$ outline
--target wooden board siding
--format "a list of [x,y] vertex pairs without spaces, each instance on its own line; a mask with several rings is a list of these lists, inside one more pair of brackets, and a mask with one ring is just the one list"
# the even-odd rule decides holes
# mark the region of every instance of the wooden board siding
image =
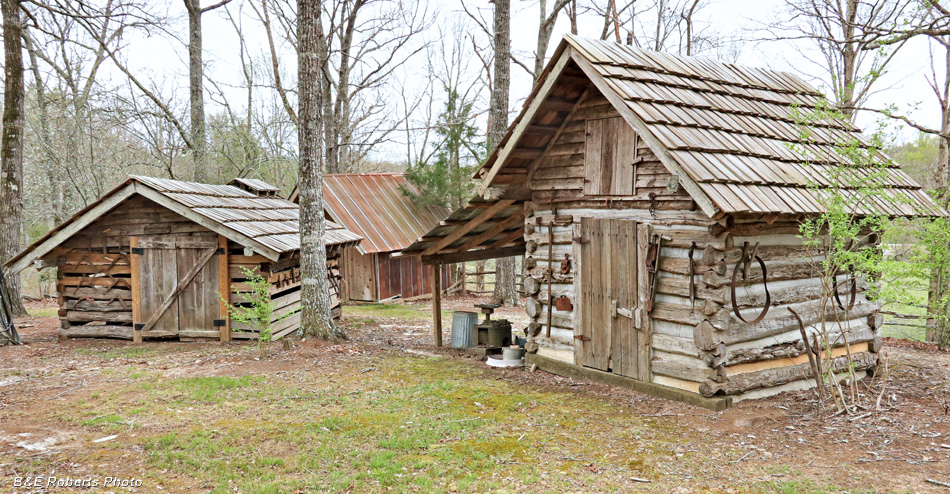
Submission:
[[[591,87],[587,96],[578,103],[570,119],[564,123],[561,134],[543,156],[536,161],[528,176],[528,185],[532,192],[532,200],[541,203],[555,201],[565,207],[591,207],[601,209],[610,209],[602,202],[610,200],[613,208],[635,208],[647,210],[653,205],[657,211],[696,210],[696,204],[681,187],[672,192],[668,187],[671,175],[643,140],[636,138],[635,132],[623,123],[619,114],[595,88]],[[630,156],[638,163],[628,169],[617,168],[606,181],[593,172],[588,176],[587,146],[597,149],[606,145],[615,154],[623,155],[622,162],[631,161]],[[604,127],[604,122],[618,122],[616,132],[626,144],[635,146],[635,152],[628,147],[615,148],[595,135],[595,143],[587,140],[588,124]],[[633,186],[631,191],[626,184],[631,182]],[[598,168],[591,164],[591,171]]]
[[584,193],[589,196],[606,195],[633,195],[635,186],[635,173],[637,150],[636,133],[620,116],[586,120],[586,131]]
[[[246,282],[246,276],[240,268],[248,268],[257,273],[261,273],[270,283],[270,296],[276,304],[271,330],[271,338],[275,340],[295,333],[300,325],[300,298],[301,278],[298,254],[273,263],[258,256],[245,256],[241,247],[237,243],[229,243],[230,279],[231,290],[229,296],[233,304],[247,304],[251,300],[243,292],[249,291],[250,287]],[[339,318],[342,314],[341,295],[344,283],[341,268],[343,261],[341,248],[330,248],[327,253],[327,265],[330,288],[331,311],[334,318]],[[248,325],[231,322],[232,339],[254,339],[259,337],[258,331]]]
[[343,260],[343,271],[345,278],[345,296],[346,300],[363,301],[379,301],[378,292],[376,255],[372,254],[362,255],[355,246],[344,248],[342,256]]
[[[383,300],[397,296],[408,298],[432,293],[432,266],[422,264],[419,257],[413,257],[391,258],[392,253],[378,253],[379,300]],[[449,286],[449,270],[442,270],[442,286]]]
[[[134,303],[161,304],[162,300],[152,301],[152,295],[140,289],[133,301],[133,288],[141,272],[133,276],[133,258],[141,256],[131,256],[131,240],[134,236],[165,238],[188,237],[210,233],[207,229],[188,220],[143,197],[133,197],[102,216],[51,252],[47,257],[59,259],[57,285],[60,301],[61,337],[102,337],[134,339],[133,322],[144,323],[144,320],[133,321],[133,307]],[[153,279],[141,278],[146,283],[163,283],[165,272],[150,268],[146,273],[155,273]],[[168,273],[169,279],[178,277],[177,264],[172,263]],[[155,335],[168,335],[163,321],[155,330]],[[145,268],[137,266],[139,271]]]

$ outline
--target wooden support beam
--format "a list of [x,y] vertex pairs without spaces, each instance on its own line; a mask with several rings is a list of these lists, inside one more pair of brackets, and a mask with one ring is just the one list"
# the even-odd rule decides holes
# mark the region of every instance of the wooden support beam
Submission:
[[[131,268],[131,288],[133,323],[133,328],[136,328],[141,322],[141,285],[140,274],[139,255],[134,253],[135,250],[138,246],[138,237],[130,237],[130,256],[129,256]],[[132,338],[134,343],[142,343],[142,334],[141,330],[133,329]]]
[[556,125],[530,125],[525,132],[526,134],[537,135],[542,135],[551,136],[555,135],[560,128],[560,126]]
[[521,159],[531,159],[531,160],[539,158],[543,154],[544,149],[523,148],[516,148],[508,155],[512,158]]
[[229,266],[228,239],[222,235],[218,235],[218,244],[219,252],[218,256],[219,288],[220,318],[224,320],[225,324],[220,327],[220,341],[224,342],[231,341],[230,300],[231,291],[230,286]]
[[430,265],[439,263],[446,264],[471,261],[509,257],[524,254],[525,248],[525,244],[520,244],[498,249],[492,249],[474,250],[466,252],[450,253],[427,256],[421,256],[422,264]]
[[443,347],[442,334],[441,299],[441,264],[434,264],[430,270],[432,275],[433,303],[433,333],[436,347]]
[[503,200],[498,202],[486,209],[475,218],[455,230],[432,246],[423,251],[422,255],[431,255],[445,248],[488,220],[496,214],[514,203],[514,200]]
[[[486,190],[481,196],[485,199],[491,201],[510,199],[518,201],[531,201],[531,190],[520,185],[496,185]],[[524,177],[519,174],[519,181],[523,181]],[[506,175],[499,175],[501,177]]]
[[548,97],[541,106],[543,110],[568,111],[572,110],[577,102],[576,100],[571,100],[554,97]]
[[488,249],[498,249],[503,247],[516,240],[516,239],[523,238],[524,234],[523,227],[509,233],[499,240],[489,246]]
[[[497,224],[488,230],[479,235],[468,242],[460,248],[453,252],[464,252],[475,248],[511,227],[524,219],[524,211],[523,209],[513,215]],[[521,229],[523,234],[523,225]]]

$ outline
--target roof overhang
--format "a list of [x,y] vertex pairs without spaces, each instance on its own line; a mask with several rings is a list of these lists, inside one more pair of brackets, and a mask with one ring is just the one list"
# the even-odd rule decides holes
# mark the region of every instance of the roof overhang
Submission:
[[524,201],[516,199],[486,199],[481,196],[476,196],[463,207],[454,212],[426,235],[393,257],[419,256],[423,264],[443,264],[481,260],[522,255],[525,251],[524,226]]

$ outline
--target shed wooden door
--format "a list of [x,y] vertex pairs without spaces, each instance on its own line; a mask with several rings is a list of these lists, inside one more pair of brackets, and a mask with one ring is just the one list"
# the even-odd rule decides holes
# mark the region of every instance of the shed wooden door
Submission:
[[[215,327],[215,320],[220,318],[218,264],[213,257],[208,259],[209,249],[217,250],[217,240],[216,235],[185,237],[163,236],[145,236],[137,238],[137,246],[132,255],[138,255],[138,284],[139,300],[138,307],[133,306],[133,319],[139,324],[145,325],[160,313],[154,323],[142,331],[143,338],[178,336],[188,338],[217,337],[221,330]],[[195,275],[188,277],[200,262],[201,266]]]
[[637,327],[639,308],[638,278],[639,270],[636,221],[584,218],[580,222],[581,235],[580,254],[580,325],[575,343],[575,357],[578,364],[646,381],[649,381],[649,336]]

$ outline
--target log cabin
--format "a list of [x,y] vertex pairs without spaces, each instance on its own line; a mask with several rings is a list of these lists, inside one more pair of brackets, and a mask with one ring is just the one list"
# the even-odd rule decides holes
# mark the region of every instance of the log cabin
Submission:
[[[262,275],[270,282],[270,298],[277,305],[271,330],[273,340],[295,332],[300,326],[300,246],[297,205],[276,195],[278,189],[259,180],[239,179],[228,185],[213,185],[139,176],[133,176],[42,237],[5,264],[14,273],[30,267],[56,267],[61,338],[90,337],[130,339],[175,338],[183,341],[249,339],[260,337],[252,328],[232,324],[227,305],[249,303],[246,269]],[[361,237],[334,223],[326,224],[327,265],[334,317],[340,317],[340,266],[342,250],[358,243]]]
[[[879,304],[866,297],[867,279],[853,278],[850,306],[828,332],[818,330],[820,285],[799,233],[802,220],[823,212],[819,186],[827,183],[828,167],[842,163],[835,144],[860,135],[860,131],[844,120],[819,120],[809,142],[799,140],[794,115],[818,106],[822,94],[793,74],[666,54],[568,35],[563,39],[508,132],[478,172],[479,195],[401,253],[434,264],[525,254],[526,311],[533,321],[525,330],[529,339],[527,363],[559,374],[592,378],[715,409],[743,400],[816,386],[803,335],[827,334],[833,350],[831,367],[840,370],[849,351],[859,376],[874,370],[881,343]],[[946,215],[896,164],[887,168],[885,193],[896,200],[854,205],[860,214],[880,213],[892,217]],[[790,147],[800,143],[811,155],[807,161]],[[441,319],[433,318],[438,345],[441,339]],[[800,324],[789,308],[803,317]]]
[[[350,173],[350,174],[324,174],[324,201],[326,218],[363,237],[359,245],[347,247],[343,250],[343,301],[374,302],[396,298],[406,299],[432,293],[430,267],[421,263],[417,257],[392,257],[439,223],[450,211],[440,206],[417,207],[409,194],[417,193],[417,189],[407,180],[405,173]],[[289,197],[292,202],[299,202],[296,187]],[[449,274],[446,270],[441,283],[447,283]]]

